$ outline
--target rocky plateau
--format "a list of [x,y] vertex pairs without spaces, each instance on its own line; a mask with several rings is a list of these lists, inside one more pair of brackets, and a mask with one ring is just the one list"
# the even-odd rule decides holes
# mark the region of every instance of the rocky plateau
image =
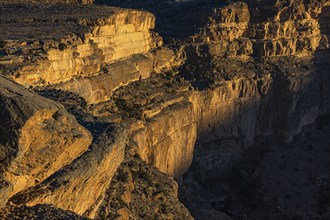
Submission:
[[187,1],[165,0],[46,0],[0,0],[0,219],[229,219],[330,219],[330,64],[329,60],[330,20],[330,0],[272,0],[220,1],[198,0]]

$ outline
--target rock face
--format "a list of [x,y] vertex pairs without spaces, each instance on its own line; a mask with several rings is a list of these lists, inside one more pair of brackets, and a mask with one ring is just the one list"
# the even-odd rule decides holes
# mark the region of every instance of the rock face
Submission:
[[[132,135],[133,142],[138,146],[138,152],[144,160],[152,164],[163,172],[175,177],[181,176],[189,167],[192,161],[192,158],[196,136],[196,124],[192,104],[185,102],[181,102],[178,100],[168,100],[174,103],[165,103],[169,106],[165,107],[161,106],[157,112],[150,116],[148,122],[136,130],[134,128]],[[185,114],[185,118],[181,116]]]
[[87,149],[92,140],[90,133],[84,128],[78,124],[74,117],[65,111],[63,106],[24,89],[4,76],[0,76],[0,88],[1,122],[0,126],[1,132],[1,140],[0,145],[2,162],[0,168],[1,176],[1,206],[5,205],[7,200],[16,193],[29,187],[45,179],[62,167],[70,163]]
[[[200,33],[192,36],[192,41],[197,47],[201,47],[209,53],[209,57],[235,57],[243,55],[258,57],[268,57],[293,55],[298,56],[310,56],[318,47],[322,48],[327,47],[326,38],[321,32],[317,16],[320,13],[319,8],[321,3],[316,5],[308,5],[300,4],[288,7],[279,7],[283,10],[274,15],[274,18],[268,16],[268,21],[263,21],[255,12],[253,6],[249,9],[247,4],[237,3],[220,9],[213,9],[214,13],[207,13],[209,22],[200,29]],[[290,16],[284,17],[285,12]],[[262,8],[258,10],[264,11]],[[252,13],[250,16],[250,9]]]
[[[1,18],[2,25],[1,29],[3,33],[10,32],[1,36],[3,43],[1,52],[5,54],[0,61],[3,66],[1,71],[5,74],[10,76],[17,82],[25,86],[42,86],[51,85],[55,88],[78,93],[92,104],[108,100],[114,89],[141,78],[148,78],[152,72],[158,72],[164,69],[180,64],[182,59],[180,54],[176,54],[168,48],[162,48],[162,39],[155,33],[151,31],[155,24],[155,17],[148,12],[96,6],[91,7],[83,6],[28,6],[20,13],[15,13],[17,6],[9,5],[3,7],[4,12]],[[21,18],[30,18],[28,22]],[[128,73],[123,76],[122,71]]]
[[[26,206],[38,207],[42,203],[92,218],[101,218],[98,212],[123,219],[146,216],[137,200],[144,197],[133,193],[131,184],[117,186],[123,191],[117,191],[110,182],[126,153],[136,157],[129,163],[122,163],[121,168],[130,177],[136,174],[137,191],[150,199],[166,201],[166,197],[152,184],[141,186],[140,178],[149,182],[150,173],[157,177],[160,172],[148,168],[138,157],[161,171],[180,180],[192,164],[189,174],[206,176],[211,173],[221,174],[243,155],[245,149],[261,143],[289,144],[297,134],[308,134],[317,118],[330,113],[329,41],[329,1],[283,1],[267,0],[267,5],[257,0],[228,4],[208,3],[201,6],[196,2],[173,4],[172,8],[159,9],[161,32],[165,33],[170,47],[163,46],[162,38],[152,31],[155,25],[155,17],[150,12],[101,6],[8,5],[2,6],[0,53],[1,75],[0,106],[0,151],[0,205],[12,206],[10,211]],[[63,106],[33,93],[13,82],[9,79],[38,91],[42,95],[49,95],[63,103],[94,136],[93,143],[90,133],[79,125]],[[170,204],[180,218],[191,217],[175,198],[176,188],[171,186]],[[210,204],[218,204],[218,200],[200,195],[208,203],[199,214],[207,212]],[[143,201],[150,210],[161,204]],[[142,168],[128,172],[128,167],[133,164]],[[209,215],[229,217],[213,210]],[[69,92],[81,97],[76,103]],[[171,5],[166,0],[160,4]],[[176,30],[173,36],[168,35]]]
[[0,3],[1,4],[93,4],[94,0],[1,0]]
[[147,164],[137,157],[126,156],[126,158],[116,173],[110,186],[106,193],[105,198],[100,208],[99,216],[95,219],[141,219],[154,217],[160,219],[169,219],[173,218],[178,219],[193,219],[186,208],[177,200],[178,186],[173,178],[161,172],[157,169]]
[[97,140],[93,142],[88,151],[83,154],[70,164],[64,167],[41,183],[17,194],[10,201],[14,204],[18,205],[25,204],[32,206],[39,204],[51,204],[57,207],[65,210],[69,210],[88,217],[93,218],[103,198],[105,192],[117,168],[123,160],[124,156],[125,143],[127,138],[125,132],[121,129],[117,127],[113,127],[108,129],[101,134]]
[[[80,95],[90,104],[95,104],[100,102],[109,100],[112,95],[113,91],[121,86],[127,85],[128,83],[142,79],[149,78],[153,72],[158,72],[172,66],[175,66],[181,63],[181,58],[176,56],[170,49],[163,48],[148,54],[136,54],[127,59],[115,62],[111,64],[107,64],[103,66],[101,74],[92,77],[76,79],[72,81],[59,84],[51,87],[66,91],[70,91]],[[164,63],[161,59],[162,58],[166,60]],[[125,75],[121,74],[125,71]]]
[[[117,60],[127,58],[133,54],[144,53],[155,47],[156,43],[152,35],[148,30],[154,28],[155,18],[151,13],[111,8],[93,7],[82,7],[76,6],[72,7],[64,6],[61,11],[55,6],[30,6],[20,14],[16,14],[13,18],[15,7],[5,6],[4,11],[6,12],[2,16],[2,22],[6,24],[1,27],[3,32],[10,29],[14,36],[3,36],[4,40],[8,38],[16,38],[17,40],[6,42],[4,50],[8,55],[5,59],[9,65],[15,67],[23,65],[19,70],[14,70],[13,77],[16,81],[24,85],[39,85],[56,84],[62,82],[68,81],[74,77],[97,75],[101,69],[101,64],[106,63],[111,63]],[[20,22],[20,17],[30,17],[32,22]],[[60,24],[53,33],[54,24],[57,20]],[[25,42],[29,36],[36,39],[31,42]],[[24,59],[31,59],[35,62],[24,63]],[[38,31],[43,31],[41,40],[38,37]],[[36,31],[35,26],[40,26],[43,28]],[[75,17],[71,16],[79,14],[84,16]],[[34,19],[44,17],[44,20]],[[55,41],[48,38],[55,38]],[[21,31],[26,28],[26,32]]]

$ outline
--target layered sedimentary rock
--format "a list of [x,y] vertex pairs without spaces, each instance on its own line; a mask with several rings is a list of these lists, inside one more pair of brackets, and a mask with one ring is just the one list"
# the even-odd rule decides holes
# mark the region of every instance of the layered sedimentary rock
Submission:
[[83,97],[89,104],[93,104],[109,100],[114,90],[131,82],[143,79],[149,78],[152,73],[159,72],[181,64],[182,60],[182,54],[177,55],[171,50],[167,48],[161,48],[163,49],[158,49],[148,54],[134,54],[128,59],[126,59],[109,64],[104,65],[100,74],[98,75],[85,78],[81,78],[52,86],[54,88],[73,92]]
[[87,149],[92,140],[90,133],[84,128],[77,123],[76,119],[65,110],[63,106],[27,90],[5,77],[0,76],[1,122],[0,121],[1,137],[0,147],[1,151],[1,164],[0,168],[1,188],[1,198],[0,203],[2,207],[12,195],[35,184],[42,181],[62,167],[70,163]]
[[[205,45],[210,57],[236,57],[239,55],[245,55],[257,57],[268,57],[293,55],[298,56],[310,56],[318,48],[327,48],[327,38],[320,32],[320,25],[317,18],[320,12],[316,5],[305,5],[302,3],[296,6],[291,5],[283,8],[273,18],[268,15],[269,20],[263,21],[254,10],[253,6],[241,3],[237,3],[220,9],[214,9],[214,14],[209,14],[209,21],[206,26],[200,29],[200,34],[191,38],[193,42],[201,42]],[[289,15],[284,16],[285,12]],[[317,15],[314,11],[318,11]],[[250,9],[252,13],[250,16]]]
[[117,168],[123,160],[125,145],[127,137],[125,131],[117,126],[110,127],[103,131],[90,147],[88,151],[83,154],[70,164],[62,168],[44,181],[37,185],[19,193],[9,200],[11,203],[17,205],[25,204],[31,206],[39,204],[51,204],[58,208],[65,210],[70,210],[81,215],[94,218],[97,210],[103,199],[104,194]]
[[93,0],[1,0],[0,3],[1,4],[91,4],[95,1]]
[[147,115],[148,119],[147,123],[142,124],[140,128],[136,129],[132,134],[133,146],[138,147],[137,151],[145,161],[152,164],[161,171],[175,177],[181,176],[189,167],[191,163],[194,149],[194,145],[196,137],[196,124],[192,104],[184,101],[169,99],[167,105],[168,106],[161,106],[151,115]]
[[319,19],[323,7],[329,5],[329,1],[311,1],[308,3],[301,1],[273,1],[268,8],[257,2],[252,2],[250,4],[255,13],[253,17],[254,22],[252,23],[250,32],[247,37],[256,39],[255,51],[256,55],[263,56],[281,56],[288,55],[307,56],[312,54],[317,48],[321,49],[327,48],[327,38],[323,35],[326,33],[321,33]]
[[[106,7],[78,7],[64,6],[61,8],[54,6],[28,6],[21,14],[15,13],[15,6],[4,6],[1,19],[4,24],[1,26],[3,43],[4,47],[3,52],[8,55],[3,58],[5,66],[16,81],[24,85],[41,85],[54,84],[68,81],[75,77],[97,75],[101,69],[101,65],[105,63],[111,63],[117,60],[127,58],[133,54],[144,53],[155,47],[157,43],[149,30],[154,27],[155,19],[153,15],[149,13]],[[22,17],[32,19],[28,22],[21,22]],[[31,37],[32,41],[26,41]]]
[[[326,35],[321,31],[317,15],[302,17],[298,15],[313,10],[314,5],[309,6],[305,9],[299,6],[286,23],[270,17],[269,21],[257,21],[256,16],[250,14],[247,3],[236,3],[225,7],[201,10],[200,17],[193,16],[198,24],[208,23],[200,33],[191,37],[185,48],[191,66],[196,66],[197,58],[209,63],[210,59],[215,66],[207,66],[197,69],[188,70],[187,77],[196,85],[205,83],[199,79],[205,77],[202,73],[194,79],[189,72],[208,71],[204,68],[211,68],[213,72],[210,77],[212,88],[205,91],[181,94],[180,89],[158,89],[141,94],[136,97],[144,97],[147,101],[140,101],[133,95],[124,98],[123,110],[131,111],[128,116],[147,119],[142,123],[132,124],[132,139],[143,159],[155,165],[163,171],[175,176],[180,176],[191,162],[192,153],[194,148],[196,157],[202,156],[200,161],[208,167],[212,167],[214,162],[222,164],[245,146],[252,145],[257,138],[262,137],[275,138],[279,141],[284,142],[290,141],[294,135],[303,131],[305,125],[311,124],[319,115],[328,111],[322,103],[326,103],[328,93],[323,89],[322,93],[318,88],[326,88],[327,76],[321,69],[326,67],[315,68],[318,63],[313,61],[312,55],[317,55],[318,51],[327,48]],[[290,44],[288,50],[283,47],[276,47],[275,52],[270,48],[263,46],[271,41],[284,41],[288,40],[299,41],[308,38],[301,50],[296,48],[297,44]],[[251,57],[271,58],[288,56],[293,55],[297,57],[306,57],[306,60],[273,59],[269,63],[251,66],[251,62],[256,62]],[[240,47],[230,46],[233,50],[226,48],[212,50],[218,46],[235,45],[235,41],[248,42],[248,46],[244,50]],[[175,135],[179,135],[187,143],[173,142]],[[236,61],[225,61],[217,59],[223,57],[233,57]],[[183,155],[180,160],[187,161],[180,165],[174,155]],[[301,97],[308,97],[314,101],[309,104]],[[175,117],[176,111],[186,117]],[[131,90],[142,90],[143,86],[139,86]],[[183,153],[177,153],[175,149],[180,149]],[[169,160],[173,164],[178,164],[171,168]],[[197,144],[191,139],[196,136]],[[170,118],[176,118],[174,125]],[[309,43],[317,38],[314,45]],[[247,61],[237,61],[240,57]],[[213,158],[203,160],[208,155]],[[159,156],[165,152],[167,156]],[[173,94],[166,97],[165,93]],[[191,10],[197,13],[196,8]],[[284,106],[278,109],[279,104]],[[155,87],[150,85],[145,88]],[[168,123],[172,125],[167,128]],[[175,128],[173,133],[171,127]],[[219,77],[220,81],[214,78]],[[163,82],[163,86],[168,83]]]
[[[108,100],[114,89],[133,81],[143,78],[148,78],[152,72],[158,72],[162,70],[182,63],[182,55],[174,52],[168,48],[162,48],[162,39],[155,33],[151,31],[155,24],[155,17],[147,12],[106,7],[68,6],[28,6],[19,14],[15,14],[16,6],[11,5],[2,7],[4,12],[1,18],[2,24],[2,52],[5,56],[1,58],[0,62],[3,66],[2,72],[10,76],[19,83],[25,86],[41,86],[52,85],[56,88],[78,93],[90,103],[96,103]],[[30,18],[28,20],[21,18]]]
[[[13,133],[7,133],[5,152],[2,156],[6,160],[2,178],[3,204],[9,199],[11,204],[33,206],[46,203],[90,217],[94,217],[115,171],[124,157],[125,144],[130,155],[138,154],[145,161],[166,173],[179,178],[186,172],[192,162],[195,173],[215,170],[219,173],[236,159],[248,147],[259,142],[272,142],[289,143],[297,133],[308,133],[316,119],[330,111],[328,61],[328,10],[326,1],[303,4],[299,1],[276,2],[275,7],[263,8],[255,0],[247,3],[237,3],[223,7],[188,8],[185,16],[179,13],[172,20],[195,21],[199,29],[192,25],[187,33],[188,38],[172,44],[176,51],[162,46],[162,39],[150,31],[154,26],[154,16],[148,12],[101,7],[27,6],[19,16],[14,12],[17,6],[5,6],[5,15],[1,17],[3,34],[1,45],[1,71],[21,84],[28,86],[39,86],[40,92],[47,86],[61,94],[71,91],[83,97],[90,105],[84,110],[94,114],[86,116],[90,120],[100,120],[91,127],[91,122],[85,123],[95,138],[88,151],[84,152],[91,140],[86,138],[84,146],[71,157],[55,156],[64,162],[49,165],[38,157],[45,152],[36,152],[37,160],[32,164],[42,164],[44,168],[30,171],[31,165],[27,164],[29,177],[23,185],[16,184],[17,173],[25,174],[24,168],[16,170],[16,163],[25,165],[26,161],[11,159],[11,146],[17,146],[18,133],[33,135],[42,130],[41,139],[21,138],[24,143],[46,146],[43,139],[49,134],[40,126],[49,125],[48,121],[34,124],[24,130],[24,124],[34,123],[24,116]],[[60,122],[60,129],[65,128],[69,140],[87,137],[82,128],[78,136],[70,126],[78,126],[73,119],[67,124],[59,119],[57,114],[48,109],[44,113],[52,125]],[[120,123],[126,127],[127,131],[118,129],[96,132],[99,127],[112,127],[104,121]],[[188,62],[177,70],[157,76],[151,73],[170,69],[182,63],[185,58]],[[127,217],[127,210],[121,210],[116,213]],[[73,106],[69,109],[84,121]],[[32,103],[40,97],[32,96],[27,98]],[[34,112],[29,110],[27,118],[33,118]],[[83,16],[70,15],[75,11],[83,14]],[[37,102],[37,108],[47,108]],[[10,26],[12,33],[6,33]],[[14,84],[5,78],[7,84]],[[268,10],[273,12],[265,17]],[[42,37],[32,36],[42,33]],[[57,104],[51,104],[60,108],[64,108]],[[48,16],[43,15],[45,11],[49,12]],[[182,22],[180,28],[188,23]],[[30,134],[31,129],[38,131]],[[7,123],[2,129],[7,130]],[[13,168],[9,166],[14,161]]]
[[[195,34],[189,37],[192,47],[196,49],[197,56],[204,54],[210,58],[227,57],[250,56],[253,52],[252,41],[244,36],[250,21],[250,12],[247,4],[243,3],[234,4],[219,8],[206,8],[200,19],[200,26]],[[193,13],[195,17],[199,12],[195,9]]]

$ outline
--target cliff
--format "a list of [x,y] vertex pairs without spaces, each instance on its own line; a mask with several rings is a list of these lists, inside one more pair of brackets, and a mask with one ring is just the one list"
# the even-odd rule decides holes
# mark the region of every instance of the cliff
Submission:
[[[160,19],[158,30],[166,36],[167,45],[163,46],[163,39],[155,32],[155,16],[149,12],[103,6],[3,5],[0,25],[1,39],[0,60],[2,105],[0,119],[5,118],[0,123],[2,146],[1,187],[1,205],[9,212],[16,212],[21,208],[33,212],[34,208],[44,204],[51,204],[45,208],[61,213],[60,209],[72,211],[85,217],[96,218],[109,217],[123,219],[156,216],[163,219],[170,218],[186,219],[192,217],[177,199],[177,189],[171,177],[160,173],[165,173],[175,178],[188,189],[187,198],[192,195],[197,196],[204,206],[201,212],[193,208],[196,201],[186,203],[195,217],[208,211],[214,220],[220,216],[228,218],[221,212],[223,208],[214,208],[218,203],[222,204],[221,189],[215,187],[205,190],[203,184],[221,179],[246,153],[247,149],[269,144],[287,145],[300,135],[311,134],[317,119],[330,113],[329,41],[328,16],[329,1],[282,1],[268,0],[266,6],[259,1],[238,2],[231,4],[206,3],[202,5],[196,1],[185,3],[169,3],[164,1],[150,5]],[[214,194],[216,198],[206,198],[205,193]],[[13,81],[39,93],[39,95],[24,88]],[[165,4],[170,8],[154,9]],[[125,6],[125,2],[113,1]],[[74,115],[84,128],[70,114]]]
[[9,198],[18,192],[36,184],[42,181],[62,167],[70,163],[88,149],[88,147],[92,140],[91,134],[84,128],[78,124],[74,117],[67,112],[62,105],[41,97],[36,94],[26,90],[2,75],[0,79],[1,93],[1,141],[0,145],[1,149],[1,180],[2,184],[1,191],[1,206],[5,205]]
[[[3,6],[4,12],[1,17],[2,45],[2,51],[4,55],[1,59],[2,73],[11,77],[19,83],[27,87],[53,85],[57,88],[79,93],[91,103],[105,101],[110,97],[113,90],[132,81],[142,78],[148,78],[153,71],[159,72],[161,69],[180,64],[180,59],[168,48],[154,49],[162,46],[162,39],[155,33],[151,32],[155,24],[155,17],[147,12],[97,6],[90,7],[86,6],[46,6],[40,5],[28,6],[20,13],[16,13],[17,6]],[[123,71],[128,73],[124,76],[120,73]],[[101,80],[105,84],[99,85]]]
[[94,0],[1,0],[0,3],[1,4],[28,4],[26,5],[33,4],[93,4]]

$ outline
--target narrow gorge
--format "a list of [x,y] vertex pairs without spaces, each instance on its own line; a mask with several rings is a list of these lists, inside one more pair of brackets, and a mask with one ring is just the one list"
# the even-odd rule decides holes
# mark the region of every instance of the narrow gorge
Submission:
[[330,14],[330,0],[320,0],[175,1],[167,0],[149,1],[113,0],[77,1],[0,0],[0,219],[227,219],[330,219],[330,140],[328,136],[330,129],[330,64],[329,60]]

